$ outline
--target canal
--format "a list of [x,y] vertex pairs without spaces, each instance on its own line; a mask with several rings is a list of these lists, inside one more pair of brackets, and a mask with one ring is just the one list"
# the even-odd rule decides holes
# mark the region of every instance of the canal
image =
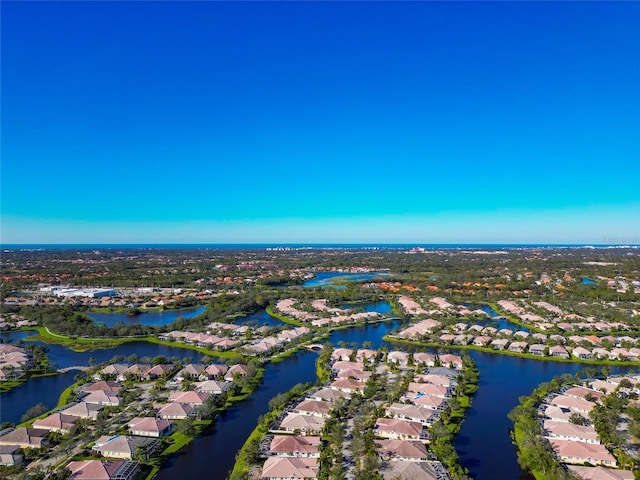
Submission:
[[[527,480],[531,478],[519,468],[514,447],[509,436],[510,422],[506,416],[517,403],[519,396],[530,394],[537,385],[563,373],[575,373],[585,366],[576,364],[540,361],[469,350],[480,371],[479,389],[456,440],[456,446],[463,465],[469,468],[471,477],[477,480],[493,480],[497,478]],[[298,383],[315,382],[315,369],[316,353],[304,350],[279,362],[266,365],[263,382],[249,398],[233,406],[217,419],[214,427],[170,459],[156,478],[160,480],[185,477],[194,478],[203,477],[215,480],[224,480],[234,465],[235,455],[257,423],[259,417],[268,411],[268,402],[276,394],[287,391]],[[74,380],[70,375],[32,379],[24,385],[2,395],[2,421],[15,421],[27,408],[45,400],[42,394],[45,390],[51,394],[52,399],[46,399],[53,407],[61,390]],[[48,344],[50,358],[61,366],[87,364],[90,355],[100,362],[117,355],[127,356],[134,353],[141,357],[161,355],[178,357],[193,356],[195,362],[199,358],[191,351],[145,343],[134,343],[108,350],[80,353],[73,352],[58,346]],[[403,325],[403,320],[390,321],[333,331],[329,339],[334,344],[361,345],[366,341],[371,348],[377,348],[386,343],[381,339],[391,331]],[[389,349],[406,348],[398,344],[388,343]]]

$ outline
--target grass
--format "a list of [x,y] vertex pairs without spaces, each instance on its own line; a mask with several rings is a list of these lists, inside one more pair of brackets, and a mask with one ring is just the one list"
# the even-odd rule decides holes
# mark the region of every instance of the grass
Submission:
[[305,323],[280,314],[275,312],[271,306],[267,306],[266,309],[267,314],[285,323],[290,324],[297,326],[303,326],[306,324]]
[[8,381],[4,381],[0,382],[0,393],[4,393],[9,391],[21,385],[27,381],[29,379],[26,377],[21,377],[21,378],[14,380]]
[[437,348],[457,350],[476,350],[497,355],[504,355],[541,361],[551,361],[565,363],[579,363],[593,365],[626,366],[639,366],[640,362],[611,360],[599,360],[595,359],[587,360],[575,358],[563,358],[548,356],[541,356],[524,353],[513,352],[506,350],[495,350],[491,348],[472,345],[447,345],[434,342],[421,342],[397,338],[384,335],[383,340],[388,342]]
[[220,352],[180,342],[173,342],[159,339],[153,336],[116,338],[90,338],[72,337],[53,333],[44,327],[30,327],[29,330],[36,330],[38,334],[26,338],[25,340],[40,341],[47,343],[59,344],[65,346],[74,351],[79,352],[83,352],[92,350],[116,347],[124,343],[139,342],[145,342],[168,346],[176,348],[182,348],[198,352],[208,356],[229,359],[238,358],[242,355],[232,351]]
[[[514,442],[519,450],[519,445],[522,441],[524,436],[524,432],[522,430],[516,422],[514,429]],[[533,471],[529,470],[528,472],[533,475],[536,480],[549,480],[544,473],[538,470]]]
[[60,396],[57,404],[55,408],[59,408],[68,403],[74,392],[75,388],[76,388],[81,384],[77,383],[74,383],[68,387],[62,392]]

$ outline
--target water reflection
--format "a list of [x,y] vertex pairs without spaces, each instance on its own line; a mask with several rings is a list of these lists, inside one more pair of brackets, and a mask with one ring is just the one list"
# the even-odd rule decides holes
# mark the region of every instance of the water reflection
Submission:
[[187,319],[195,317],[206,311],[206,307],[193,308],[176,310],[169,310],[154,312],[146,312],[135,315],[130,315],[120,312],[98,313],[91,313],[87,316],[96,323],[103,324],[108,327],[113,327],[118,323],[122,323],[126,325],[137,324],[152,326],[163,326],[171,324],[179,317]]

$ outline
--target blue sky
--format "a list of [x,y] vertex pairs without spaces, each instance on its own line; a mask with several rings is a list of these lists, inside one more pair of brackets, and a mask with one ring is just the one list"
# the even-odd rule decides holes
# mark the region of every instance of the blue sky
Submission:
[[442,243],[640,243],[640,3],[372,2],[244,2],[2,2],[2,94],[1,243],[274,243],[285,242]]

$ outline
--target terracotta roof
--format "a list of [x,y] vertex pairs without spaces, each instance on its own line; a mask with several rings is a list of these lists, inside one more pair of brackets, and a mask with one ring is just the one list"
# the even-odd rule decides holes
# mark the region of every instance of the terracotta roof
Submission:
[[568,468],[575,473],[581,478],[585,480],[632,480],[635,478],[633,472],[629,470],[619,470],[609,469],[602,467],[571,466],[570,466]]
[[389,462],[389,470],[381,470],[380,472],[385,480],[412,480],[416,479],[423,480],[435,480],[443,477],[438,477],[433,466],[436,462],[424,462],[402,461],[397,461],[393,462]]
[[399,419],[377,418],[374,429],[385,432],[395,433],[403,435],[419,436],[422,432],[423,428],[422,424],[412,421]]
[[262,470],[261,478],[271,478],[306,479],[315,479],[319,468],[317,460],[310,458],[269,457],[266,461]]
[[556,454],[567,461],[573,461],[576,463],[582,463],[590,459],[595,462],[610,462],[611,465],[615,466],[616,460],[602,444],[592,444],[568,440],[549,439],[552,448]]
[[567,437],[574,437],[577,439],[581,439],[593,441],[599,443],[598,434],[592,426],[583,426],[565,422],[551,421],[548,420],[544,422],[543,428],[551,435]]
[[110,461],[90,460],[86,460],[84,461],[77,461],[71,462],[66,466],[72,473],[71,478],[74,480],[109,480],[114,473],[124,464],[123,460]]
[[296,453],[298,452],[308,454],[313,454],[318,453],[318,446],[320,442],[320,437],[304,436],[276,435],[273,439],[270,446],[270,452],[275,453]]
[[331,403],[317,400],[305,399],[296,406],[295,405],[294,410],[316,414],[321,415],[328,415],[331,408]]
[[427,457],[427,450],[424,444],[418,441],[396,440],[390,439],[392,440],[379,440],[375,442],[380,446],[379,451],[384,455],[394,456],[406,458],[414,458],[419,459]]
[[35,428],[41,428],[49,430],[62,430],[66,431],[70,430],[79,417],[68,415],[58,412],[50,415],[44,418],[34,421],[33,426]]
[[286,417],[283,420],[280,428],[284,430],[294,430],[299,429],[303,431],[317,431],[321,429],[325,423],[324,419],[316,416],[293,413],[288,413]]

